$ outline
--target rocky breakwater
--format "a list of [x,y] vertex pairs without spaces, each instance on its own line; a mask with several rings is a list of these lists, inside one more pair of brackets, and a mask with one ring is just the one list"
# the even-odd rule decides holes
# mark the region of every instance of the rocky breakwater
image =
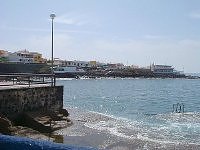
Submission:
[[24,136],[37,139],[51,139],[50,135],[54,131],[71,125],[72,123],[68,118],[69,114],[67,110],[63,109],[63,86],[57,86],[53,87],[49,86],[39,87],[33,87],[25,88],[27,87],[19,88],[14,88],[0,89],[0,133],[9,135],[13,135]]

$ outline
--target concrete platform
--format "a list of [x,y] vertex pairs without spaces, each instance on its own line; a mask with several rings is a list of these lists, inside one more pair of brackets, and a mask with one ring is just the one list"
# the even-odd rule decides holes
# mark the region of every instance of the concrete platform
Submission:
[[30,84],[30,85],[26,83],[22,84],[24,83],[18,84],[13,84],[13,82],[0,82],[0,90],[10,89],[14,89],[27,88],[42,87],[46,87],[51,86],[51,83],[43,84]]

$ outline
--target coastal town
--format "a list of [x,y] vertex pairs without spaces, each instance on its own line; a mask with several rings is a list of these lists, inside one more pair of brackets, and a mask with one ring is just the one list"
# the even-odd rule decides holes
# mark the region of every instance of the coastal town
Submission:
[[[58,58],[53,58],[53,73],[59,78],[78,78],[83,77],[87,78],[110,77],[136,77],[155,78],[159,77],[164,78],[166,77],[171,78],[183,78],[188,77],[181,71],[177,71],[173,66],[169,65],[160,65],[154,63],[150,63],[150,65],[145,67],[141,67],[136,65],[125,65],[122,63],[109,63],[99,62],[95,60],[89,61],[67,60],[62,60]],[[42,54],[24,49],[19,51],[13,52],[8,51],[4,50],[0,50],[0,74],[17,73],[28,73],[45,74],[52,73],[51,60],[43,58]]]
[[200,46],[200,8],[200,1],[196,0],[192,1],[184,0],[173,1],[145,0],[88,0],[32,1],[20,0],[16,1],[8,0],[2,0],[0,6],[1,10],[0,39],[0,150],[107,150],[200,150],[200,70],[199,66]]
[[[0,133],[3,134],[0,139],[3,139],[4,143],[8,143],[6,146],[7,148],[11,141],[23,147],[23,145],[24,139],[20,137],[28,137],[27,143],[36,142],[32,139],[36,139],[50,141],[48,145],[54,142],[65,143],[65,138],[62,132],[65,129],[71,131],[74,127],[78,132],[81,128],[85,128],[85,123],[90,122],[102,121],[100,119],[110,119],[97,114],[86,114],[82,117],[83,111],[77,120],[69,116],[75,114],[78,113],[66,107],[64,104],[65,103],[64,92],[65,85],[56,85],[55,78],[89,78],[93,79],[100,78],[145,78],[192,78],[187,76],[181,72],[174,69],[173,66],[167,65],[158,65],[153,63],[146,67],[142,67],[131,65],[132,66],[127,66],[121,63],[102,63],[95,61],[74,61],[62,60],[58,58],[54,58],[52,69],[52,61],[42,57],[42,54],[35,52],[31,52],[27,50],[12,52],[0,50],[0,96]],[[111,139],[115,142],[119,138],[116,136]],[[109,133],[108,138],[109,142],[112,136]],[[18,141],[19,139],[23,141],[19,144]],[[115,148],[115,143],[110,145]],[[176,109],[183,105],[177,105]],[[45,145],[43,142],[42,146],[44,149]],[[49,80],[52,76],[54,80]],[[89,129],[89,133],[94,132]],[[144,146],[143,142],[139,145]],[[181,113],[177,111],[174,113]]]

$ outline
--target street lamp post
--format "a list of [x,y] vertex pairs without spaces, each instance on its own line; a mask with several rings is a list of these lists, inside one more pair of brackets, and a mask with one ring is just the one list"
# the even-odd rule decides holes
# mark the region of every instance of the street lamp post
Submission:
[[52,52],[51,59],[51,76],[52,74],[51,83],[52,87],[53,85],[53,78],[54,80],[53,73],[54,75],[53,68],[53,61],[54,63],[53,56],[53,21],[56,16],[55,14],[51,14],[50,17],[52,21],[52,50],[51,54]]

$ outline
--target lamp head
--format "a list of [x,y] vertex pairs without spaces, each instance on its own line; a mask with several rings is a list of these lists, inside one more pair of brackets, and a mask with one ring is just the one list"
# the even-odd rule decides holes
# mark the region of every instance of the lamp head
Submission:
[[51,14],[50,17],[52,19],[53,19],[57,16],[55,14]]

